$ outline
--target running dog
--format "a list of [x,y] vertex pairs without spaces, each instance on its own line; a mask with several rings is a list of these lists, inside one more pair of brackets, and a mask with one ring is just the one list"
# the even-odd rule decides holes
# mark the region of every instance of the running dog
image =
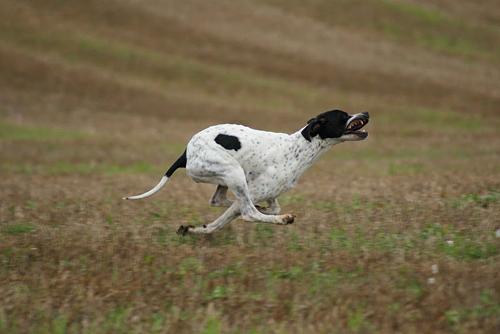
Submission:
[[[191,225],[179,227],[177,233],[183,235],[187,233],[200,234],[208,234],[220,229],[240,215],[244,221],[278,224],[284,225],[293,223],[295,216],[291,214],[280,214],[280,207],[277,199],[279,195],[295,186],[300,176],[325,152],[334,145],[347,141],[357,141],[367,139],[368,133],[361,129],[369,122],[369,113],[365,112],[352,115],[340,110],[332,110],[323,113],[309,120],[306,126],[292,134],[288,134],[262,131],[235,124],[224,124],[212,126],[201,131],[193,136],[184,152],[168,170],[155,187],[143,194],[123,198],[129,200],[142,199],[151,196],[160,190],[178,168],[186,168],[187,174],[196,182],[216,184],[217,188],[210,201],[211,206],[229,207],[219,218],[209,224],[196,227]],[[226,198],[228,188],[234,195],[236,200],[232,202]],[[262,202],[267,202],[267,207],[257,206]]]

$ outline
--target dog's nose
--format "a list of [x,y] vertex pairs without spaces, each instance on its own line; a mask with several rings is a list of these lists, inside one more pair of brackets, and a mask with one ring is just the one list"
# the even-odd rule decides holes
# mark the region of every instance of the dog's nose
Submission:
[[361,114],[368,118],[369,118],[369,113],[367,112],[362,112]]

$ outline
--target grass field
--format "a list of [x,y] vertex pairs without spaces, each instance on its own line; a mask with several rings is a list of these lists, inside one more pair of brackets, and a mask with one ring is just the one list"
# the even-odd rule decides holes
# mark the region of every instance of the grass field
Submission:
[[[413,1],[391,0],[324,0],[110,1],[4,0],[0,4],[0,333],[498,333],[500,329],[500,8],[498,1],[434,0]],[[179,236],[174,233],[180,224],[202,224],[214,220],[223,210],[207,206],[215,186],[193,183],[181,169],[162,192],[148,201],[124,202],[120,197],[149,189],[184,149],[192,134],[212,124],[233,122],[271,131],[295,132],[317,113],[337,107],[352,113],[370,111],[369,140],[336,146],[305,174],[295,189],[281,197],[282,210],[298,215],[294,225],[274,226],[236,221],[210,237]]]

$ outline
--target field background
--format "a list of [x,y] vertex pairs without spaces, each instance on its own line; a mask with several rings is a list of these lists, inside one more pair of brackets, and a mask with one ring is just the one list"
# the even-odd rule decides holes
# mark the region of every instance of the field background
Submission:
[[[498,333],[500,329],[500,115],[500,6],[497,0],[425,0],[421,1],[375,0],[136,1],[46,1],[1,0],[0,9],[0,333],[358,333],[387,332],[418,333]],[[233,122],[271,131],[294,132],[316,114],[337,107],[352,113],[370,111],[369,140],[336,146],[303,176],[296,189],[281,197],[282,210],[298,215],[294,226],[272,226],[236,221],[211,237],[179,237],[174,233],[179,225],[208,223],[221,214],[222,209],[207,207],[214,186],[195,184],[180,169],[162,192],[147,201],[125,202],[120,197],[149,189],[182,151],[192,134],[212,124]]]

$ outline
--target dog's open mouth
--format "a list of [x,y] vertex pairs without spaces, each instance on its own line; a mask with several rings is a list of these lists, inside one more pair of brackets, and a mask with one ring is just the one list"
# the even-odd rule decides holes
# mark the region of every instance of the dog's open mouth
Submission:
[[369,134],[364,130],[361,129],[368,123],[368,117],[358,117],[356,118],[351,120],[348,124],[344,133],[345,134],[343,135],[354,134],[360,137],[364,138]]

